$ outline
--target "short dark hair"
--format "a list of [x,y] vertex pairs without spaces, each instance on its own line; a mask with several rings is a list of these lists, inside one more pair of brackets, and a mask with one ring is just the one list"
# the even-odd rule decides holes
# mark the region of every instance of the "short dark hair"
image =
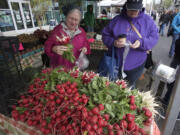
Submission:
[[62,10],[64,15],[67,16],[69,12],[70,13],[73,9],[74,11],[76,9],[80,11],[81,14],[81,12],[80,8],[73,4],[68,4],[64,6],[63,5]]

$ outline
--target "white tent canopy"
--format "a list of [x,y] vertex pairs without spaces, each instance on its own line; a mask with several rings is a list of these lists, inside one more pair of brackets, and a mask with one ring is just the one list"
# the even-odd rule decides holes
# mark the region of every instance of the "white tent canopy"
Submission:
[[127,1],[125,0],[105,0],[98,2],[98,6],[121,6]]
[[116,0],[118,1],[114,4],[113,2],[111,6],[120,6],[125,5],[123,4],[127,1],[125,0]]

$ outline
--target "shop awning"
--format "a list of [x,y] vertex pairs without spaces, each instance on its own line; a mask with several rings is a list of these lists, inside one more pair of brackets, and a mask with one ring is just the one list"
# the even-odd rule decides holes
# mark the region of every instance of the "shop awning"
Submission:
[[105,0],[98,2],[98,6],[121,6],[127,1],[125,0]]

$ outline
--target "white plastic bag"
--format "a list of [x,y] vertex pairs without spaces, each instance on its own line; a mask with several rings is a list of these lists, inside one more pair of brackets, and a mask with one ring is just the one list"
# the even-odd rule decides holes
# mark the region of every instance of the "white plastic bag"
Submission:
[[79,57],[75,63],[76,66],[81,70],[82,70],[86,69],[89,65],[89,60],[88,60],[86,55],[82,52],[81,52]]
[[155,70],[155,75],[159,77],[162,81],[169,83],[172,83],[175,79],[176,74],[177,70],[178,69],[175,69],[160,63],[161,64],[158,64]]

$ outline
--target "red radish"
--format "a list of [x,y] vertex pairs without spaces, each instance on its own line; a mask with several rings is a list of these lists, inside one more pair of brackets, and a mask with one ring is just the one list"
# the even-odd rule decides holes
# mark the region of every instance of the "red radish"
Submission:
[[115,126],[113,126],[116,130],[120,130],[120,128],[118,124],[117,123],[113,125]]
[[56,101],[57,104],[60,104],[61,102],[60,98],[59,100],[58,98]]
[[48,125],[49,130],[50,129],[54,128],[53,127],[53,126],[50,122]]
[[126,119],[127,117],[128,122],[133,122],[135,119],[135,115],[131,114],[126,114]]
[[95,132],[94,131],[90,131],[89,130],[88,135],[95,135]]
[[132,110],[136,110],[136,105],[134,104],[133,106],[131,103],[130,108]]
[[83,128],[86,124],[86,122],[85,121],[81,121],[81,125]]
[[99,109],[96,107],[95,106],[92,110],[92,113],[96,115],[100,114],[99,113]]
[[99,127],[103,127],[104,125],[104,120],[103,119],[99,119],[98,122]]
[[98,107],[100,111],[104,110],[104,105],[103,104],[99,104]]
[[135,128],[135,123],[134,122],[130,122],[129,124],[128,122],[128,127],[126,128],[130,131],[133,131]]
[[128,124],[125,120],[121,120],[120,125],[121,128],[126,129],[128,125]]
[[108,126],[108,130],[113,130],[113,125],[108,125],[107,128]]
[[96,116],[92,116],[91,121],[93,124],[96,124],[98,120],[98,117]]
[[66,129],[66,127],[65,126],[61,126],[61,129],[60,129],[63,133]]
[[152,123],[152,118],[149,118],[145,121],[148,123]]
[[50,134],[52,132],[48,129],[46,129],[45,132],[45,134]]
[[52,100],[54,100],[55,96],[54,98],[54,95],[50,95],[49,99]]
[[98,128],[97,131],[98,134],[102,134],[103,130],[103,128]]
[[44,119],[41,123],[42,127],[44,127],[48,124],[47,123]]
[[106,86],[107,88],[110,84],[110,82],[108,81],[106,81]]
[[41,111],[41,109],[39,108],[38,109],[37,107],[36,112],[38,115]]
[[106,119],[108,122],[109,118],[109,115],[108,114],[104,114],[105,121]]
[[86,112],[82,112],[82,116],[84,119],[88,117],[88,113]]
[[144,114],[146,114],[144,115],[150,118],[152,116],[152,112],[148,109],[146,109]]
[[27,123],[30,127],[31,126],[33,125],[33,121],[29,120],[28,119]]
[[132,134],[134,135],[140,135],[139,132],[138,133],[137,131]]
[[90,124],[86,124],[85,128],[88,132],[89,131],[91,130],[91,125]]
[[57,91],[61,94],[64,94],[66,92],[62,89],[60,89]]
[[143,135],[145,135],[145,133],[144,129],[140,128],[139,127],[139,132]]
[[42,128],[40,129],[42,133],[45,133],[45,128]]
[[61,112],[59,111],[58,112],[57,110],[56,115],[58,118],[61,114]]
[[76,96],[72,99],[76,102],[77,102],[79,98],[80,97]]
[[72,92],[72,90],[71,89],[67,89],[67,94],[71,94]]
[[75,133],[74,129],[70,129],[69,133],[71,134],[69,135],[74,135]]
[[118,130],[116,133],[116,135],[124,135],[123,131],[122,130]]
[[59,83],[57,86],[56,84],[56,89],[60,89],[61,87],[61,85]]
[[86,104],[87,104],[88,100],[89,99],[83,99],[83,103]]
[[135,131],[138,131],[139,130],[139,126],[137,125],[135,125]]
[[114,133],[111,129],[109,132],[108,130],[108,134],[110,135],[114,135]]
[[95,124],[92,126],[95,131],[98,129],[98,125],[96,124]]
[[145,121],[144,124],[146,126],[150,126],[152,124]]

